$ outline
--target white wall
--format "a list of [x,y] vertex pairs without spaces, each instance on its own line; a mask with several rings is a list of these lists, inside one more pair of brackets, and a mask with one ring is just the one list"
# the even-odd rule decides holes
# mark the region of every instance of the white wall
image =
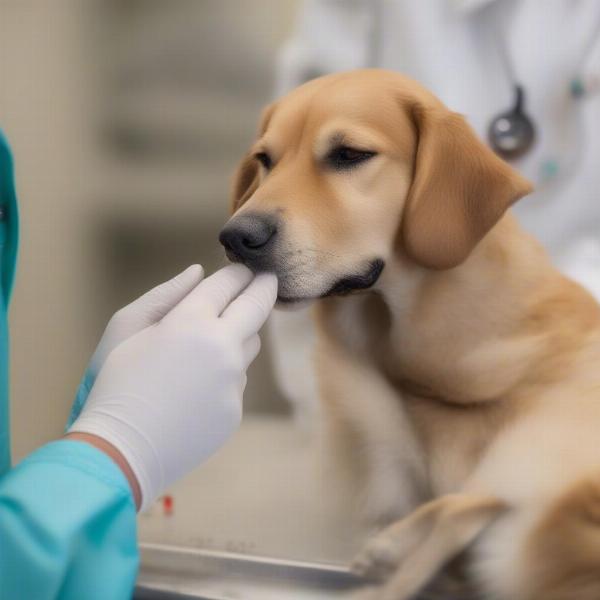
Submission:
[[15,157],[17,190],[20,201],[21,241],[18,271],[10,316],[12,347],[11,383],[13,444],[14,458],[18,458],[34,447],[60,433],[77,380],[86,362],[91,341],[80,333],[85,329],[86,307],[80,301],[82,287],[88,285],[86,246],[82,233],[90,208],[88,182],[92,168],[89,126],[86,119],[87,94],[91,91],[85,64],[85,40],[82,26],[84,3],[77,0],[42,1],[28,0],[0,1],[0,124],[11,143]]

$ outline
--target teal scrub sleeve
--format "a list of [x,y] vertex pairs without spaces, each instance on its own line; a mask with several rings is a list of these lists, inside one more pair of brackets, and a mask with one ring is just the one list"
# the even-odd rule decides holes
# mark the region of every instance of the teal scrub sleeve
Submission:
[[65,431],[67,431],[79,416],[84,406],[95,381],[95,377],[87,369],[78,387],[78,388],[66,425]]
[[10,438],[9,425],[10,421],[8,395],[9,389],[9,339],[8,334],[7,311],[14,280],[19,233],[18,228],[18,212],[14,181],[13,165],[12,156],[7,141],[0,129],[0,282],[0,476],[9,469],[11,464],[10,453]]
[[129,600],[133,592],[139,561],[136,539],[136,509],[128,483],[118,466],[102,452],[83,442],[61,440],[42,447],[33,453],[0,479],[0,600],[30,599],[41,600]]

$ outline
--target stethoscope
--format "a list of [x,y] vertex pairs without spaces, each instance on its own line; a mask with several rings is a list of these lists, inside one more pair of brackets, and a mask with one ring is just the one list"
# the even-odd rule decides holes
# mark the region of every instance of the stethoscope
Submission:
[[[537,137],[537,127],[534,120],[528,113],[526,102],[527,98],[525,86],[519,80],[510,54],[507,47],[505,38],[497,31],[496,42],[502,63],[513,92],[513,102],[510,108],[491,118],[488,128],[488,142],[497,154],[507,160],[514,160],[529,154]],[[600,91],[600,73],[583,75],[586,63],[594,50],[600,31],[600,18],[584,47],[572,78],[567,82],[568,92],[572,99],[578,101]],[[370,0],[371,24],[368,39],[366,66],[377,66],[381,64],[382,38],[383,0]],[[567,165],[560,166],[556,160],[546,159],[541,166],[543,180],[553,180],[560,170],[564,174],[569,170]],[[577,157],[572,157],[572,163],[577,162]]]
[[[524,85],[520,83],[509,51],[507,47],[505,37],[498,33],[496,36],[498,49],[506,74],[512,88],[514,99],[511,107],[491,119],[487,134],[489,144],[499,156],[507,160],[514,160],[522,157],[528,153],[532,148],[536,139],[537,129],[534,121],[528,113],[526,106],[526,93]],[[579,100],[600,90],[600,77],[596,75],[583,75],[583,68],[595,47],[600,31],[600,20],[598,20],[582,52],[573,76],[568,83],[568,91],[572,99]],[[549,165],[545,165],[547,172],[558,170],[558,165]]]

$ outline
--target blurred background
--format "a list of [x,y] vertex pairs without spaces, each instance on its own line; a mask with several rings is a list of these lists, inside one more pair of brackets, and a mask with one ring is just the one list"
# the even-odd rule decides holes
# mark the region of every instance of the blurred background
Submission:
[[[228,187],[233,170],[252,139],[261,107],[272,98],[276,51],[290,30],[296,2],[259,0],[241,15],[239,2],[126,0],[70,1],[1,0],[0,5],[0,123],[13,147],[21,212],[22,240],[12,316],[12,411],[15,460],[61,433],[79,378],[111,313],[193,262],[201,262],[209,273],[226,262],[216,236],[228,216]],[[285,410],[272,385],[267,348],[250,379],[246,401],[248,411]]]
[[[14,150],[21,219],[20,260],[10,317],[12,332],[12,426],[14,460],[62,433],[78,382],[109,317],[121,306],[197,261],[210,273],[226,262],[217,235],[227,215],[229,182],[236,165],[253,138],[261,108],[275,96],[321,73],[376,65],[401,71],[423,82],[451,108],[464,114],[482,138],[498,143],[524,111],[535,131],[530,140],[509,136],[512,163],[536,184],[537,192],[515,208],[525,226],[543,242],[558,265],[600,297],[600,135],[600,8],[595,0],[304,0],[55,0],[0,0],[0,123]],[[311,332],[306,313],[284,316],[274,314],[264,349],[249,375],[243,428],[219,454],[172,490],[176,511],[166,519],[164,505],[139,518],[142,541],[338,563],[348,561],[364,537],[350,515],[350,506],[335,500],[330,479],[316,465],[309,440],[316,393],[310,367]],[[495,141],[489,134],[493,122],[499,127]],[[516,102],[519,86],[526,102]]]

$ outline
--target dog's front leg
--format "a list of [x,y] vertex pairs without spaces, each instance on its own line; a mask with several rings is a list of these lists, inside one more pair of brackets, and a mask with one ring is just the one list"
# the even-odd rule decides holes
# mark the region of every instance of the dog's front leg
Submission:
[[494,496],[466,494],[454,494],[443,496],[420,507],[406,518],[390,526],[375,537],[356,558],[351,569],[359,575],[382,578],[392,573],[377,595],[378,600],[407,600],[422,590],[447,563],[470,545],[480,533],[508,508],[504,502]]
[[425,456],[398,392],[367,358],[358,357],[338,347],[324,350],[322,346],[319,361],[319,373],[325,425],[325,441],[331,445],[340,465],[360,484],[362,513],[371,524],[380,527],[408,514],[423,500],[426,483]]

